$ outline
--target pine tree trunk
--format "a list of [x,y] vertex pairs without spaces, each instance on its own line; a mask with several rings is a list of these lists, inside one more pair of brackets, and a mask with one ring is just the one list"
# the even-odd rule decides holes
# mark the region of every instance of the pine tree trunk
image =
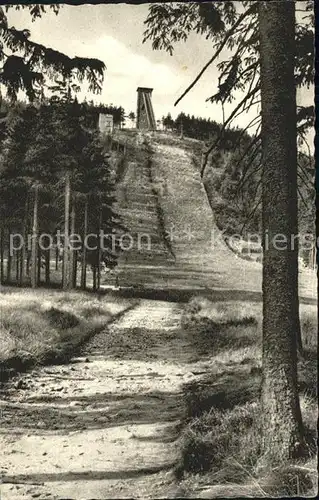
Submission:
[[94,263],[92,271],[93,273],[93,291],[96,291],[97,287],[97,268],[95,263]]
[[[25,276],[25,263],[26,255],[25,248],[25,244],[24,244],[21,250],[21,254],[20,269],[20,284],[22,287],[24,282]],[[25,239],[26,233],[25,228],[23,232],[24,237]],[[26,241],[26,239],[23,240]]]
[[63,248],[62,257],[62,274],[61,272],[62,276],[62,289],[64,285],[64,280],[65,282],[64,277],[64,250]]
[[78,261],[78,253],[75,249],[74,253],[73,268],[73,275],[72,288],[75,289],[76,289],[77,285],[77,279]]
[[27,257],[26,270],[28,278],[30,277],[30,273],[31,261],[31,252],[28,252],[27,255]]
[[30,277],[30,264],[31,258],[31,254],[28,250],[26,260],[26,276],[29,277]]
[[45,281],[46,285],[49,285],[50,283],[50,250],[45,250]]
[[[97,270],[97,290],[100,290],[101,278],[101,265],[100,261],[98,261]],[[100,256],[97,257],[100,258]]]
[[85,199],[84,212],[84,222],[83,239],[82,258],[81,279],[81,287],[84,291],[86,288],[86,254],[87,256],[85,241],[85,237],[87,236],[88,226],[88,200],[87,195]]
[[16,283],[18,284],[20,281],[20,250],[16,250],[15,256],[16,266]]
[[70,183],[70,176],[69,171],[66,175],[65,184],[65,209],[64,232],[64,242],[63,265],[63,289],[68,289],[70,284],[69,261],[69,228],[70,206],[70,196],[71,192]]
[[55,251],[55,270],[58,271],[59,265],[59,250],[58,246],[56,246]]
[[181,123],[180,132],[180,139],[183,139],[184,138],[183,127],[183,123]]
[[23,247],[20,251],[19,266],[19,282],[20,286],[23,286],[23,281],[24,263],[24,256]]
[[1,285],[4,284],[4,241],[4,228],[5,227],[1,226],[0,233],[0,281]]
[[50,262],[51,250],[49,246],[49,238],[46,238],[46,242],[45,245],[46,249],[44,250],[45,264],[45,284],[48,285],[50,284]]
[[[6,282],[9,284],[11,281],[12,260],[11,250],[10,247],[9,249],[10,245],[8,245],[7,262],[7,271]],[[10,241],[11,228],[9,226],[8,231],[8,241]]]
[[[259,2],[259,18],[261,65],[262,139],[263,171],[262,217],[263,222],[263,334],[262,371],[263,375],[262,388],[262,448],[266,463],[282,462],[296,456],[303,450],[303,430],[297,385],[297,350],[296,333],[299,327],[298,304],[298,248],[292,248],[290,235],[297,235],[297,173],[296,124],[296,95],[294,79],[295,25],[295,2]],[[277,243],[283,239],[275,241],[275,235],[284,235],[288,244]]]
[[100,288],[101,274],[101,258],[102,254],[101,250],[100,233],[100,232],[102,228],[102,209],[101,198],[100,196],[99,211],[99,221],[98,230],[97,247],[98,245],[97,254],[97,290],[101,289]]
[[25,209],[24,220],[23,229],[23,233],[24,243],[22,247],[21,254],[21,259],[20,280],[20,284],[22,287],[25,279],[25,275],[27,274],[26,251],[26,247],[28,239],[28,227],[29,205],[29,193],[28,193],[26,198]]
[[37,254],[38,263],[37,270],[37,285],[39,286],[41,283],[41,268],[42,270],[41,263],[42,263],[41,260],[42,256],[41,251],[38,245]]
[[[71,288],[75,288],[74,283],[75,282],[74,275],[76,261],[75,256],[75,250],[74,250],[70,248],[69,253],[70,251],[70,260],[69,273],[70,271],[69,286]],[[75,196],[73,196],[72,202],[71,215],[71,219],[70,234],[73,235],[75,234],[75,223],[76,215],[75,200]]]
[[38,261],[37,257],[38,251],[38,214],[39,192],[39,187],[35,185],[34,194],[33,219],[32,236],[31,259],[31,284],[32,288],[36,288],[38,281]]

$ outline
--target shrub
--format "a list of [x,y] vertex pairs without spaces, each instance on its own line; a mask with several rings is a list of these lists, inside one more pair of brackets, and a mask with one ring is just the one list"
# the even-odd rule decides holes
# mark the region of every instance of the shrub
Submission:
[[191,340],[195,348],[202,354],[206,351],[207,353],[212,351],[216,354],[219,349],[246,347],[259,341],[259,326],[258,321],[255,316],[249,315],[246,306],[240,306],[231,304],[213,303],[206,299],[201,297],[196,297],[187,304],[181,318],[181,325],[183,329],[191,335]]
[[[209,471],[217,473],[223,470],[224,479],[234,480],[232,464],[237,463],[253,472],[255,466],[260,455],[259,423],[260,409],[256,403],[248,403],[240,406],[236,406],[229,410],[212,409],[190,422],[184,431],[182,438],[182,448],[181,467],[185,472],[202,473]],[[221,478],[216,476],[216,481],[220,482]]]
[[111,317],[110,313],[101,307],[97,306],[91,306],[93,307],[84,308],[81,313],[84,317],[88,319],[93,317],[96,316],[106,316]]
[[317,334],[318,328],[317,319],[316,315],[310,312],[306,311],[306,312],[301,314],[301,325],[303,345],[305,349],[317,349],[318,339]]
[[260,485],[263,491],[270,497],[286,497],[290,498],[295,497],[301,497],[305,496],[313,498],[317,496],[317,486],[318,480],[316,467],[314,463],[312,467],[307,467],[295,465],[285,465],[272,470],[264,477],[259,480]]
[[76,327],[79,323],[79,319],[73,314],[67,311],[60,310],[55,308],[56,307],[52,307],[43,313],[47,319],[48,319],[52,326],[54,326],[60,329],[66,329]]

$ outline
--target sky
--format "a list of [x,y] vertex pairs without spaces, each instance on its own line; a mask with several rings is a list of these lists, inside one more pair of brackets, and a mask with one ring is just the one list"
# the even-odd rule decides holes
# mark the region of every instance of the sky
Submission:
[[[218,72],[215,64],[210,67],[200,81],[178,106],[174,107],[174,103],[213,54],[212,42],[197,34],[192,34],[187,41],[176,44],[173,56],[164,51],[154,51],[149,41],[143,44],[144,21],[148,13],[148,5],[108,4],[78,6],[64,5],[58,16],[50,12],[32,24],[28,11],[10,11],[8,18],[9,24],[19,29],[30,28],[32,40],[62,51],[70,56],[92,57],[104,61],[106,69],[102,94],[93,98],[98,102],[123,106],[126,112],[136,111],[137,86],[150,87],[154,89],[152,99],[156,120],[170,112],[174,118],[181,111],[197,116],[205,117],[220,122],[222,121],[222,110],[219,104],[206,103],[205,99],[217,92]],[[314,102],[313,87],[309,90],[304,89],[296,95],[299,104],[310,105]],[[254,110],[241,116],[236,124],[242,126],[249,123],[254,116]],[[94,97],[83,88],[79,97]],[[226,116],[237,103],[225,106]]]

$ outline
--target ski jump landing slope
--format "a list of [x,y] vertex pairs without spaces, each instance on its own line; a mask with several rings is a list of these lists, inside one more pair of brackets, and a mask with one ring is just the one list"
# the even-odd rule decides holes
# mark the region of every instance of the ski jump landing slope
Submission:
[[[165,289],[206,289],[261,292],[262,265],[257,262],[244,260],[234,254],[227,246],[216,224],[197,165],[194,161],[194,155],[201,147],[199,142],[188,139],[181,139],[160,133],[137,134],[135,140],[136,156],[133,162],[128,162],[124,176],[118,188],[119,203],[118,208],[128,229],[135,234],[148,231],[151,236],[151,247],[150,251],[132,249],[121,256],[118,268],[121,285],[141,285],[149,287]],[[302,272],[300,276],[300,295],[316,298],[316,277],[314,272]],[[147,146],[148,153],[141,154],[141,143]]]

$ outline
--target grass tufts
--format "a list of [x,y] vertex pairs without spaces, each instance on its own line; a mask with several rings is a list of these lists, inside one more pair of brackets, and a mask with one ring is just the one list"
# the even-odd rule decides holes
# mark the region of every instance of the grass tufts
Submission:
[[200,418],[193,419],[184,430],[182,452],[182,467],[185,472],[200,473],[209,471],[217,475],[215,480],[221,482],[220,475],[222,471],[224,481],[233,480],[234,467],[230,467],[230,457],[252,470],[260,454],[259,443],[259,409],[257,403],[247,403],[247,404],[234,407],[230,410],[212,408],[209,412],[203,413]]
[[54,307],[52,307],[43,313],[48,320],[51,325],[60,329],[64,330],[69,328],[73,328],[79,324],[79,319],[73,314],[67,311],[61,310]]
[[9,287],[3,287],[0,297],[0,366],[3,382],[17,371],[23,371],[36,363],[55,362],[66,359],[91,335],[106,324],[116,314],[120,313],[132,305],[130,300],[105,295],[102,302],[96,296],[83,292],[65,292],[49,290],[14,289]]
[[110,313],[100,306],[93,306],[91,307],[85,308],[82,310],[82,314],[86,319],[90,319],[97,316],[110,317],[111,317]]
[[317,468],[313,460],[304,465],[292,464],[282,466],[269,471],[269,473],[263,477],[259,479],[260,486],[267,495],[269,497],[285,497],[289,498],[298,497],[311,497],[315,498],[317,495]]
[[253,344],[258,344],[260,339],[260,330],[259,321],[256,315],[249,314],[245,306],[241,306],[237,303],[224,303],[220,302],[214,303],[203,297],[195,297],[185,307],[181,320],[181,326],[188,333],[196,351],[200,355],[216,353],[226,349],[236,349],[248,347]]
[[317,346],[317,312],[314,306],[302,304],[300,310],[304,354],[299,361],[298,372],[301,408],[309,454],[299,463],[292,463],[276,468],[268,464],[266,469],[260,470],[261,456],[261,410],[260,405],[261,375],[261,303],[245,301],[213,302],[206,298],[198,296],[190,300],[186,306],[181,320],[183,329],[189,334],[189,339],[201,360],[206,354],[212,371],[193,382],[184,385],[185,414],[180,442],[180,458],[175,472],[182,485],[188,490],[190,497],[196,497],[198,492],[205,490],[205,498],[236,496],[265,497],[276,497],[317,496],[317,471],[315,461],[317,450],[317,366],[316,362]]

